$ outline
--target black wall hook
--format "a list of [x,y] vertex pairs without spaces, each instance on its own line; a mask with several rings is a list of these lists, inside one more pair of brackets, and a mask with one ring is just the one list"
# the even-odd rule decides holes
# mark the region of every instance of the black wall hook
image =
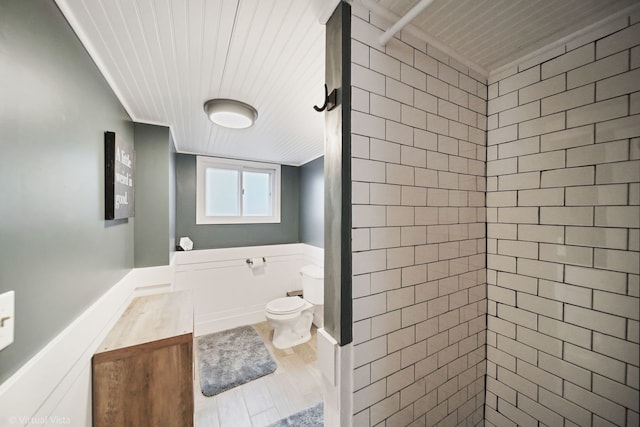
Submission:
[[324,84],[324,89],[325,95],[324,104],[320,107],[314,105],[313,107],[317,112],[321,112],[325,110],[330,111],[336,107],[337,89],[334,89],[329,95],[327,84]]

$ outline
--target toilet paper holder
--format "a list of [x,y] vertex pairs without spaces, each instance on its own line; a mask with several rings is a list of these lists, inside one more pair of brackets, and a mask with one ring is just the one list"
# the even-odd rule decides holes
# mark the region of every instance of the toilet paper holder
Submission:
[[[253,259],[249,258],[246,259],[246,264],[250,266],[252,266],[254,263]],[[266,261],[265,257],[262,257],[263,264],[264,263],[266,263]]]

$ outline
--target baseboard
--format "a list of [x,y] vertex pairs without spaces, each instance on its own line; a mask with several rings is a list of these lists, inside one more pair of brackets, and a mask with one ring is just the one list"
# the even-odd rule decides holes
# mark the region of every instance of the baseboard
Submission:
[[54,425],[58,424],[85,427],[91,425],[91,357],[104,338],[133,298],[139,294],[145,294],[170,290],[171,270],[170,265],[132,270],[85,311],[0,386],[0,426]]
[[236,310],[225,313],[213,313],[208,316],[204,316],[194,319],[194,336],[200,336],[241,326],[254,324],[266,321],[263,305],[244,308],[243,310]]

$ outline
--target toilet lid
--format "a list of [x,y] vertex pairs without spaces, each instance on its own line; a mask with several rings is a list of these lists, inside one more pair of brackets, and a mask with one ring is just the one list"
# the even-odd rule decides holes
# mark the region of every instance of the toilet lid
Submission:
[[273,300],[267,304],[266,309],[268,312],[276,314],[289,314],[295,312],[304,306],[304,299],[297,297],[284,297]]

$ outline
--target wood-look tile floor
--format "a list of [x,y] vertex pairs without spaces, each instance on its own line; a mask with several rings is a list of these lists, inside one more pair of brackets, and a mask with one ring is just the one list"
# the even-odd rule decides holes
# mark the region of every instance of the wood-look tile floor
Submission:
[[[274,347],[272,343],[273,330],[266,322],[253,325],[263,339],[278,366],[275,372],[212,397],[205,397],[200,390],[199,373],[196,358],[194,390],[195,427],[263,427],[318,403],[322,401],[321,376],[316,364],[317,344],[316,327],[312,327],[312,338],[307,343],[281,350]],[[194,350],[198,351],[195,343]]]

